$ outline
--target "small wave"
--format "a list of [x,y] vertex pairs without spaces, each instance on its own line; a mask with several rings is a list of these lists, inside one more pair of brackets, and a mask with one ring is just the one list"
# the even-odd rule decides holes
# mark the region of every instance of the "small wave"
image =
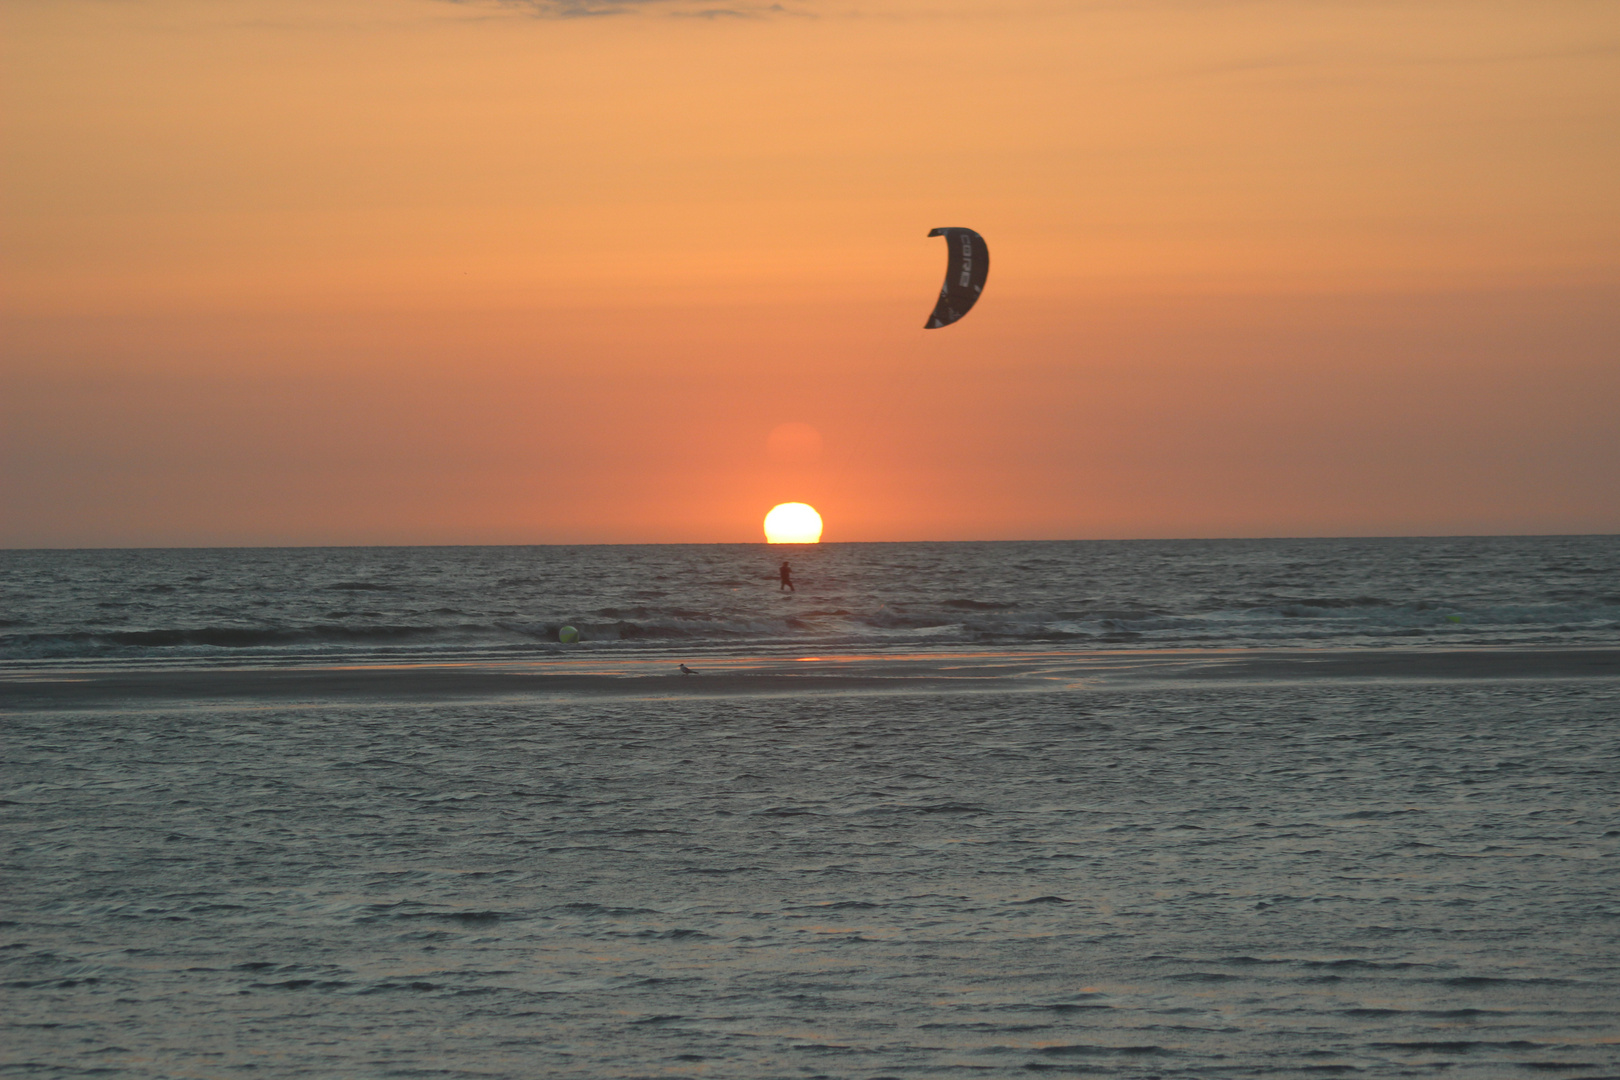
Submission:
[[1272,609],[1282,611],[1294,609],[1341,610],[1361,608],[1379,608],[1392,606],[1397,602],[1378,597],[1363,596],[1351,598],[1324,597],[1270,598],[1250,602],[1241,606],[1250,609]]
[[660,914],[657,910],[637,907],[626,907],[608,906],[587,902],[574,902],[561,905],[558,910],[565,911],[576,914],[598,914],[619,917],[652,914]]
[[1084,1044],[1063,1045],[1042,1047],[1035,1051],[1045,1056],[1058,1057],[1081,1056],[1131,1056],[1158,1055],[1166,1052],[1163,1047],[1156,1045],[1129,1045],[1119,1046]]
[[[61,655],[87,655],[123,649],[177,649],[181,648],[246,649],[327,643],[350,644],[395,642],[444,636],[446,628],[414,625],[386,625],[354,626],[327,624],[296,628],[195,627],[121,631],[83,631],[52,634],[21,634],[0,636],[0,655],[14,657]],[[480,627],[457,628],[477,632]]]
[[1036,1006],[1032,1007],[1041,1010],[1061,1013],[1096,1010],[1111,1010],[1116,1007],[1110,1004],[1081,1002],[1064,1002]]
[[374,913],[356,918],[357,922],[367,923],[382,920],[425,920],[444,921],[462,925],[477,926],[491,925],[512,917],[508,912],[486,910],[478,911],[390,911],[385,909],[390,905],[372,905]]
[[1445,1040],[1439,1041],[1382,1042],[1367,1044],[1374,1049],[1450,1053],[1467,1053],[1477,1050],[1527,1050],[1544,1048],[1545,1044],[1522,1040],[1500,1041]]
[[384,982],[376,983],[357,992],[361,995],[402,991],[423,992],[429,992],[443,989],[442,985],[424,981],[412,981],[408,982]]
[[1361,1017],[1381,1017],[1411,1015],[1442,1019],[1470,1019],[1490,1015],[1500,1011],[1469,1008],[1446,1010],[1401,1009],[1387,1008],[1348,1008],[1340,1011],[1343,1015]]
[[263,989],[297,991],[306,990],[329,991],[345,989],[352,985],[350,982],[341,980],[291,979],[273,983],[253,983],[249,985],[256,989]]
[[1462,988],[1508,987],[1538,985],[1571,985],[1573,980],[1546,977],[1538,978],[1524,978],[1477,976],[1458,976],[1434,980],[1440,984]]

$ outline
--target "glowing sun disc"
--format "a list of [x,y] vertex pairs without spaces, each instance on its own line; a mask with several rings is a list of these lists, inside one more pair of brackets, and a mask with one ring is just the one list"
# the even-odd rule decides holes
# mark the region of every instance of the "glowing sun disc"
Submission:
[[764,518],[764,529],[768,543],[818,543],[824,526],[820,514],[812,507],[803,503],[783,503],[773,508]]

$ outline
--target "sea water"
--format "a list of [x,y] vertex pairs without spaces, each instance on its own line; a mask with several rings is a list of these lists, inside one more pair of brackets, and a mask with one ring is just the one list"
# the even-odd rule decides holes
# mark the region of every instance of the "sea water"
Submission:
[[[525,547],[28,551],[0,552],[0,661],[247,662],[457,661],[561,655],[560,626],[579,628],[587,651],[759,652],[1029,646],[1162,648],[1611,644],[1620,639],[1620,539],[1612,537],[1503,538]],[[776,567],[788,559],[797,592],[781,591]]]
[[[1614,653],[1620,543],[1611,537],[1538,539],[839,546],[790,550],[799,593],[781,596],[773,573],[783,549],[713,547],[5,553],[4,790],[0,794],[0,1069],[9,1075],[167,1077],[926,1077],[1052,1074],[1130,1077],[1620,1077],[1620,678],[1536,676],[1533,659],[1551,649]],[[592,692],[427,701],[397,698],[80,701],[71,692],[110,672],[287,671],[325,665],[570,665],[554,631],[565,620],[586,630],[592,656],[709,657],[720,675],[606,679]],[[1097,649],[1154,663],[1165,651],[1255,648],[1301,661],[1290,678],[976,683],[969,693],[923,678],[883,691],[719,692],[738,657],[927,655],[926,665]],[[1483,656],[1469,677],[1337,679],[1308,674],[1319,650]],[[52,707],[16,707],[30,684],[65,687]],[[1513,654],[1513,677],[1492,677],[1491,658]]]

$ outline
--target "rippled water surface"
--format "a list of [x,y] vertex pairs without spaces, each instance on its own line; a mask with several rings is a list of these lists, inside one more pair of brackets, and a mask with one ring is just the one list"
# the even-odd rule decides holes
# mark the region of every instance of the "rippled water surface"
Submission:
[[[0,552],[0,1074],[36,1077],[923,1078],[1051,1073],[1130,1077],[1620,1077],[1620,540],[1610,537],[1496,539],[86,552]],[[773,571],[791,558],[799,592],[781,594]],[[584,632],[578,647],[557,642],[563,624]]]
[[14,713],[5,719],[4,1065],[12,1076],[939,1077],[964,1075],[1502,1077],[1620,1075],[1620,812],[1616,792],[1620,683],[1550,682],[1130,688],[1066,692],[849,696]]
[[[493,548],[386,548],[0,552],[0,663],[261,663],[542,658],[558,652],[558,628],[573,624],[585,637],[577,651],[743,651],[1027,646],[1180,647],[1611,644],[1620,639],[1620,537],[1588,537],[980,543],[827,544],[814,546],[702,545]],[[782,557],[792,560],[798,593],[780,593],[775,568]]]

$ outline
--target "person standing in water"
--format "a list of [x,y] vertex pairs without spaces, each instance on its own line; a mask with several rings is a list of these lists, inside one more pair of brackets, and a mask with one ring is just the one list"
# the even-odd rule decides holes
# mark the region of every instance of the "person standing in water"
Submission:
[[780,583],[779,592],[785,590],[796,592],[796,589],[791,579],[791,572],[789,563],[785,560],[781,565],[779,571]]

